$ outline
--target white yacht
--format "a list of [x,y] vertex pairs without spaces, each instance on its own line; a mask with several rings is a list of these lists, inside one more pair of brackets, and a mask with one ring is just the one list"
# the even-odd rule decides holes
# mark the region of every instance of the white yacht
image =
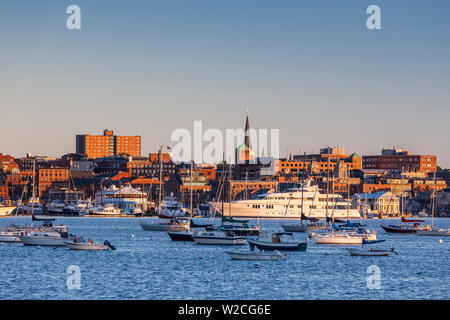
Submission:
[[[327,210],[329,217],[355,219],[360,219],[361,217],[358,210],[351,208],[351,204],[339,194],[328,195],[328,211],[327,208],[327,195],[316,185],[312,186],[308,183],[302,187],[289,189],[285,192],[280,192],[268,193],[260,195],[258,199],[231,201],[231,209],[235,218],[264,218],[287,219],[300,219],[302,210],[305,216],[318,219],[327,217]],[[220,212],[221,203],[217,202],[208,202],[215,210]],[[230,203],[224,203],[224,208],[230,208]],[[302,192],[303,194],[303,211],[302,208]]]
[[122,210],[111,205],[105,205],[107,206],[103,206],[95,207],[92,212],[93,215],[115,216],[120,216],[123,214]]
[[159,218],[164,219],[172,219],[176,217],[183,217],[185,216],[185,212],[183,208],[181,203],[177,201],[176,197],[173,196],[173,193],[171,193],[170,196],[164,198],[157,210],[157,211]]

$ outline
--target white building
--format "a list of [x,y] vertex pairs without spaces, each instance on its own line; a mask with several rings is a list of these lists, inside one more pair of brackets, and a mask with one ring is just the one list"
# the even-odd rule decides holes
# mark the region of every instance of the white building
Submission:
[[[384,215],[398,215],[400,212],[400,198],[395,195],[391,192],[383,191],[372,193],[357,193],[352,196],[352,208],[357,209],[360,213],[365,214],[365,208],[367,208],[369,212]],[[367,203],[367,207],[365,206]]]

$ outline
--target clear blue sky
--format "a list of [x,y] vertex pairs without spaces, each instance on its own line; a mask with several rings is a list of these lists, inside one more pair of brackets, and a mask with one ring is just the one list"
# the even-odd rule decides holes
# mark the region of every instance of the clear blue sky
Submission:
[[[1,0],[0,5],[0,120],[0,152],[21,156],[28,152],[55,156],[75,151],[75,134],[99,133],[105,128],[114,129],[117,134],[142,134],[143,154],[156,150],[160,144],[170,143],[170,133],[177,128],[193,129],[193,120],[204,120],[204,126],[222,129],[244,127],[245,107],[249,108],[251,126],[258,128],[280,128],[282,156],[287,148],[310,152],[326,145],[338,145],[358,154],[378,154],[383,147],[397,146],[412,149],[415,153],[437,154],[439,165],[450,168],[450,18],[450,1],[311,0],[307,1],[222,0],[162,1],[35,1]],[[371,31],[366,28],[366,7],[371,4],[380,5],[382,12],[382,30]],[[66,30],[66,7],[74,3],[81,7],[82,30]]]

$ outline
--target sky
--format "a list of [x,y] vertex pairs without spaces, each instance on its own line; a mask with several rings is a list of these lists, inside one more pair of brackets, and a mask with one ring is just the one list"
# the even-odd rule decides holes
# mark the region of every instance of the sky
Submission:
[[[379,154],[384,147],[403,147],[417,154],[437,154],[439,166],[450,168],[450,1],[313,0],[307,1],[226,0],[96,1],[73,0],[37,1],[1,0],[0,8],[0,152],[20,157],[27,153],[54,156],[75,152],[75,134],[101,134],[104,128],[113,129],[117,135],[142,135],[142,155],[157,151],[161,144],[172,145],[170,134],[179,127],[193,131],[194,120],[203,120],[203,128],[243,128],[245,119],[245,109],[249,109],[250,124],[252,128],[280,129],[280,152],[283,157],[287,148],[294,153],[315,152],[326,145],[345,147],[348,153]],[[370,30],[366,27],[367,7],[373,3],[381,8],[381,30]],[[73,3],[81,8],[81,30],[68,30],[66,8]]]

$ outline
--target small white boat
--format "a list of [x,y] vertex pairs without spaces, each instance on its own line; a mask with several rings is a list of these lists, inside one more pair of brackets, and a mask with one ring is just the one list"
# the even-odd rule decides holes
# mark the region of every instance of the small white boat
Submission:
[[387,256],[393,253],[397,254],[394,250],[394,248],[391,248],[391,250],[379,250],[371,248],[368,250],[358,249],[349,248],[345,249],[350,253],[351,256]]
[[25,245],[30,246],[63,246],[67,245],[63,242],[68,240],[68,237],[64,237],[61,235],[56,236],[45,232],[35,232],[37,233],[32,233],[28,235],[23,235],[19,236],[20,241]]
[[276,251],[272,253],[265,253],[261,251],[242,252],[236,251],[235,252],[227,251],[226,253],[229,255],[232,260],[273,260],[277,261],[279,259],[284,258],[287,256],[277,251]]
[[71,250],[108,250],[109,246],[105,244],[96,243],[92,243],[86,242],[82,243],[71,241],[64,241],[65,245]]
[[0,234],[0,242],[20,242],[19,236],[21,235],[21,232],[15,231],[1,231]]
[[332,232],[320,234],[318,233],[312,232],[311,237],[315,240],[316,244],[356,244],[354,245],[362,244],[363,240],[363,236],[362,234],[347,232]]
[[244,237],[238,237],[228,234],[224,232],[204,232],[197,235],[193,235],[192,238],[197,244],[208,245],[244,245],[247,243],[247,239]]

